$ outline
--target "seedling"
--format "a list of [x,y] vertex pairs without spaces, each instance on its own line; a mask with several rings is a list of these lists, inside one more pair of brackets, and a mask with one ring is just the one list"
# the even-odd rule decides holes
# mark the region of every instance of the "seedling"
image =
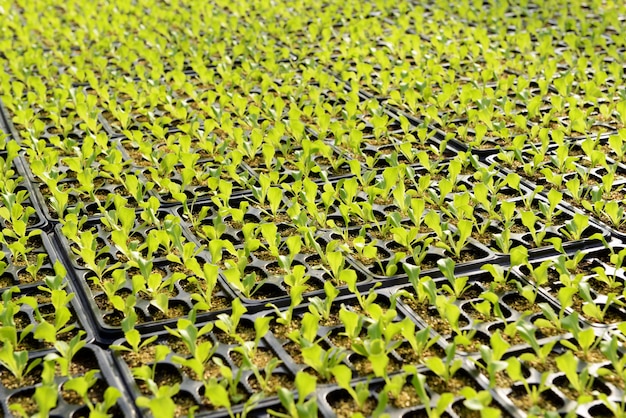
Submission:
[[457,298],[459,298],[472,286],[467,284],[469,279],[467,276],[457,277],[455,270],[455,262],[450,258],[442,258],[437,261],[437,266],[449,283],[442,286],[442,289]]
[[315,395],[316,385],[316,378],[308,373],[300,371],[295,378],[295,384],[297,395],[297,400],[292,392],[284,388],[278,389],[278,396],[282,406],[286,409],[287,413],[283,413],[272,410],[267,411],[272,415],[281,418],[313,418],[317,417],[317,400]]
[[[38,409],[39,416],[46,416],[57,406],[58,398],[58,388],[55,382],[54,363],[53,361],[45,361],[43,364],[42,381],[41,385],[36,388],[33,397]],[[23,417],[27,417],[29,416],[23,408],[21,404],[12,404],[10,407],[11,410],[18,413]]]
[[90,412],[90,416],[95,417],[109,417],[108,411],[117,403],[117,401],[121,396],[121,392],[116,388],[111,386],[106,389],[104,393],[104,401],[95,403],[89,398],[89,390],[98,380],[96,375],[100,372],[97,370],[89,370],[85,375],[72,378],[63,385],[64,390],[73,390],[82,398],[84,403],[88,406]]

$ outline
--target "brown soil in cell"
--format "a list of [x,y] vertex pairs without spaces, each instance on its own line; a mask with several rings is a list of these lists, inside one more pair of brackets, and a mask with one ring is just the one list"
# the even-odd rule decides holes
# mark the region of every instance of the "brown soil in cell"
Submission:
[[[211,304],[210,311],[218,311],[226,309],[230,307],[230,300],[222,296],[217,296],[221,293],[221,288],[217,285],[213,290],[211,300]],[[198,283],[191,283],[186,280],[180,282],[181,286],[183,290],[191,294],[195,293],[199,290],[203,292],[206,291],[206,285],[203,280]]]
[[427,270],[429,270],[437,268],[436,260],[432,259],[428,260],[429,259],[425,259],[420,264],[422,271]]
[[5,274],[1,276],[0,277],[0,288],[4,288],[9,287],[14,285],[14,283],[13,276],[12,276],[9,274]]
[[474,231],[472,234],[472,238],[476,239],[476,240],[485,245],[489,245],[491,243],[493,236],[494,235],[489,233],[479,234],[478,232]]
[[377,138],[373,138],[363,139],[363,142],[374,146],[379,146],[391,144],[392,142],[391,138],[387,136],[381,136]]
[[569,385],[566,384],[562,385],[556,385],[561,392],[568,398],[572,400],[576,400],[579,396],[579,392],[569,386]]
[[[350,359],[353,365],[357,372],[361,376],[373,376],[374,372],[370,360],[365,357],[358,355],[353,355]],[[386,368],[387,372],[390,373],[399,370],[403,364],[399,362],[392,357],[388,357],[389,361]]]
[[320,318],[319,321],[319,325],[322,326],[331,327],[341,325],[343,324],[339,316],[339,309],[336,305],[331,308],[330,314],[329,312],[328,317],[329,318]]
[[426,382],[431,390],[435,393],[440,393],[450,392],[455,394],[459,393],[462,388],[467,387],[478,389],[477,383],[467,376],[460,373],[453,377],[447,382],[441,377],[434,375],[426,375]]
[[296,228],[288,225],[292,223],[292,220],[288,214],[284,212],[279,212],[274,214],[268,211],[264,211],[261,215],[262,220],[270,223],[274,223],[279,225],[279,233],[284,237],[289,236],[297,232]]
[[[501,371],[496,373],[495,378],[495,383],[496,387],[503,388],[510,388],[514,382],[508,375],[505,371]],[[487,374],[486,376],[489,381],[489,377]]]
[[386,197],[381,196],[377,196],[374,200],[374,203],[378,205],[388,205],[393,204],[395,200],[393,197],[394,196],[384,196]]
[[20,404],[28,415],[29,416],[33,415],[38,411],[38,407],[31,393],[25,394],[19,394],[15,396],[10,397],[8,401],[9,405]]
[[[172,263],[170,266],[170,270],[173,272],[179,272],[184,274],[188,276],[194,275],[194,273],[183,264],[176,264]],[[155,269],[162,277],[165,277],[167,273],[164,271],[160,269]],[[199,263],[202,268],[204,266],[204,262],[200,260],[199,259]],[[198,280],[202,283],[204,281]],[[154,270],[152,271],[155,272]]]
[[[297,228],[290,226],[280,231],[279,232],[282,238],[283,237],[288,237],[294,235],[296,235],[298,232]],[[290,221],[290,219],[286,221],[284,220],[280,220],[280,222],[286,222]],[[287,215],[285,214],[284,216],[280,215],[278,215],[282,218]],[[278,222],[278,221],[279,220],[275,221]]]
[[282,374],[273,374],[266,383],[265,388],[262,388],[258,380],[253,376],[249,381],[250,386],[255,392],[259,392],[263,391],[267,395],[273,395],[277,393],[279,388],[284,388],[291,391],[295,388],[293,379],[286,375]]
[[599,349],[595,348],[586,353],[582,351],[578,350],[574,352],[575,356],[581,360],[587,363],[601,363],[607,361],[607,358],[602,353]]
[[554,371],[559,369],[556,364],[556,358],[559,356],[553,352],[548,355],[548,357],[542,362],[539,360],[531,361],[527,361],[527,365],[535,369],[541,373],[546,372]]
[[606,295],[611,292],[619,292],[623,289],[623,285],[621,282],[617,281],[618,286],[612,289],[608,284],[595,278],[589,278],[588,282],[591,288],[596,292],[600,294]]
[[[182,383],[182,378],[178,372],[174,373],[169,369],[163,369],[159,370],[157,365],[157,371],[154,378],[154,381],[159,387],[164,386],[171,386]],[[141,393],[146,396],[151,396],[151,393],[145,381],[136,380],[137,385]]]
[[473,286],[469,288],[457,299],[463,300],[467,300],[479,298],[483,291],[480,287],[474,286]]
[[420,364],[424,361],[423,360],[429,357],[445,357],[445,352],[438,345],[434,345],[420,355],[407,343],[401,345],[395,349],[395,352],[402,358],[404,363],[413,365]]
[[270,275],[275,276],[283,276],[287,273],[285,269],[281,267],[277,266],[267,266],[266,269]]
[[[471,250],[465,250],[460,253],[460,256],[453,256],[452,258],[458,263],[464,263],[468,262],[473,261],[480,258],[481,254],[478,252]],[[447,254],[451,256],[453,255],[449,254]]]
[[263,168],[265,167],[265,163],[264,158],[259,156],[255,156],[254,158],[244,157],[244,162],[248,164],[250,167],[255,168]]
[[615,225],[612,220],[608,217],[604,215],[602,215],[601,217],[600,215],[600,220],[609,226],[621,232],[626,232],[626,224],[624,223],[623,223],[619,225]]
[[[253,254],[257,259],[265,261],[275,261],[278,259],[273,255],[272,255],[270,251],[263,250],[259,250],[254,252],[253,253]],[[283,254],[282,250],[280,255],[288,255],[285,253]]]
[[[31,252],[26,255],[26,259],[22,258],[21,256],[19,260],[16,260],[12,259],[12,262],[15,266],[19,267],[23,267],[37,264],[37,253]],[[44,264],[49,262],[49,258],[47,256],[44,260]],[[36,248],[35,246],[31,246],[30,248]]]
[[224,297],[213,297],[212,299],[212,303],[211,310],[214,311],[218,311],[227,309],[231,307],[231,301],[228,299]]
[[422,403],[415,389],[412,385],[407,384],[403,387],[401,391],[397,397],[390,397],[390,402],[395,408],[402,409],[407,408],[418,405]]
[[524,234],[529,232],[527,228],[526,227],[522,225],[517,225],[519,224],[515,223],[510,227],[510,232],[516,234]]
[[89,350],[85,350],[77,353],[72,360],[70,364],[69,371],[70,375],[74,376],[83,375],[90,370],[99,369],[99,366],[97,360],[93,354]]
[[[106,382],[99,380],[88,390],[87,395],[91,402],[95,404],[104,401],[104,393],[107,387]],[[78,393],[72,390],[70,391],[62,390],[61,393],[62,398],[69,404],[78,405],[84,405],[84,399],[78,395]]]
[[516,310],[517,312],[522,313],[528,312],[537,313],[541,312],[541,308],[535,303],[531,304],[528,300],[521,296],[516,294],[509,297],[506,300],[507,305]]
[[[103,319],[106,324],[112,326],[116,327],[121,326],[122,321],[124,318],[123,312],[116,311],[106,315],[105,315]],[[140,321],[141,323],[141,318]]]
[[[268,364],[275,355],[271,350],[263,348],[258,348],[255,354],[251,359],[253,364],[262,369]],[[237,367],[241,367],[243,363],[243,356],[239,353],[234,351],[230,351],[230,356],[233,362]]]
[[[237,335],[245,341],[253,342],[256,336],[256,332],[254,328],[241,325],[239,325],[236,330]],[[218,341],[225,344],[229,344],[233,345],[235,344],[239,344],[238,340],[228,335],[224,332],[216,327],[214,330],[214,334]]]
[[[578,295],[574,295],[573,299],[572,308],[576,311],[583,317],[589,321],[604,324],[613,324],[625,321],[624,315],[623,317],[617,309],[613,309],[610,306],[606,311],[602,319],[597,319],[591,316],[586,314],[582,309],[584,302]],[[598,306],[602,309],[606,308],[603,306]],[[553,294],[556,292],[552,292]]]
[[[42,314],[44,313],[42,310],[42,305],[50,305],[51,303],[51,296],[45,293],[39,293],[30,296],[34,296],[36,300]],[[51,306],[50,309],[52,309]]]
[[375,258],[371,258],[365,257],[357,253],[352,253],[351,256],[356,260],[365,266],[372,266],[378,260]]
[[309,280],[309,281],[305,283],[305,293],[307,293],[323,289],[323,284],[322,284],[316,280]]
[[[541,335],[541,337],[551,337],[559,335],[563,333],[564,331],[554,327],[538,327],[538,330]],[[518,338],[521,340],[520,336]]]
[[182,305],[177,305],[169,308],[165,313],[160,310],[156,309],[152,312],[152,321],[158,321],[164,319],[179,318],[185,316],[189,312],[188,308]]
[[350,170],[348,166],[344,163],[339,166],[335,168],[332,167],[331,161],[324,157],[319,157],[314,160],[319,166],[326,167],[329,175],[335,176],[339,176],[349,174]]
[[300,330],[301,326],[301,320],[298,318],[293,318],[290,324],[286,325],[280,324],[272,324],[272,332],[276,338],[283,339],[288,339],[288,335],[294,331]]
[[303,355],[302,357],[301,349],[297,344],[293,342],[290,342],[284,345],[283,344],[283,348],[287,354],[291,357],[295,364],[300,364],[300,365],[304,364]]
[[[212,361],[210,361],[204,364],[204,379],[207,380],[211,378],[220,378],[221,376],[220,366]],[[187,367],[183,366],[180,370],[184,373],[190,378],[197,381],[203,381],[202,377],[197,375],[193,370]]]
[[376,408],[376,404],[375,400],[370,398],[366,400],[365,404],[360,410],[352,399],[342,399],[338,400],[331,405],[333,410],[336,414],[337,418],[349,418],[353,416],[356,411],[360,411],[364,416],[370,416],[375,409]]
[[492,318],[483,314],[476,310],[476,309],[471,303],[463,306],[463,312],[467,314],[468,316],[476,321],[483,322],[490,321]]
[[149,167],[154,166],[152,162],[144,158],[143,154],[138,150],[130,146],[126,145],[124,147],[126,151],[133,161],[134,164],[140,167]]
[[19,282],[19,284],[26,284],[30,283],[43,282],[45,279],[47,275],[45,272],[40,271],[36,273],[35,277],[33,277],[30,273],[24,272],[18,274]]
[[328,337],[329,340],[335,347],[347,349],[351,349],[351,343],[352,345],[351,339],[343,335],[333,334],[329,336]]
[[603,199],[607,200],[611,200],[621,202],[626,198],[626,193],[622,190],[624,189],[621,189],[617,190],[613,190],[607,195],[603,195]]
[[41,382],[41,367],[37,367],[28,374],[22,378],[22,382],[19,382],[14,375],[7,370],[0,370],[0,382],[5,388],[10,389],[16,389],[21,387],[32,386],[36,384]]
[[623,391],[626,387],[626,383],[623,378],[616,374],[613,373],[602,377],[602,381],[607,382],[613,385]]
[[111,193],[112,192],[105,191],[101,189],[98,189],[94,194],[94,195],[98,201],[103,202],[104,202]]
[[460,351],[464,351],[468,353],[475,353],[479,351],[481,345],[485,345],[489,346],[490,343],[487,337],[482,334],[477,334],[471,338],[469,344],[457,344],[457,346]]
[[[347,226],[361,226],[365,224],[365,222],[362,218],[355,216],[350,216],[349,221],[348,219],[349,225]],[[338,219],[334,219],[335,224],[340,227],[347,227],[343,218],[336,218]]]
[[[448,321],[442,318],[435,312],[431,313],[428,308],[431,306],[426,303],[421,304],[417,304],[411,300],[405,300],[404,302],[412,309],[431,327],[440,334],[445,335],[449,335],[452,331]],[[462,319],[461,318],[458,325],[462,326],[466,325]]]
[[[481,411],[469,409],[463,402],[461,399],[453,404],[452,408],[455,413],[461,418],[481,418]],[[507,411],[500,408],[496,403],[492,401],[488,406],[492,408],[498,409],[501,413],[500,417],[510,418],[511,416]]]
[[52,348],[53,344],[38,340],[35,339],[32,334],[29,334],[19,343],[15,349],[17,351],[27,351],[40,350],[46,348]]
[[[166,345],[170,348],[173,353],[183,356],[187,356],[191,354],[191,353],[187,346],[180,338],[173,335],[169,335],[163,340],[158,340],[154,343],[149,346],[153,351],[155,345]],[[207,335],[202,335],[197,338],[198,344],[211,340]]]
[[[105,294],[102,294],[95,296],[94,301],[99,309],[103,311],[113,311],[114,309],[113,305]],[[123,290],[116,293],[125,300],[131,291]]]
[[[195,400],[191,395],[179,393],[172,397],[176,407],[174,414],[175,418],[189,416],[189,411],[192,407],[197,406],[197,402]],[[210,409],[214,409],[212,406]]]
[[83,398],[76,392],[72,390],[70,391],[62,390],[61,392],[61,396],[66,403],[73,405],[81,405],[83,402]]
[[17,312],[13,318],[15,325],[16,329],[18,330],[22,330],[31,323],[30,318],[23,312]]
[[137,353],[125,351],[121,354],[124,360],[131,369],[142,365],[151,363],[154,359],[156,346],[154,345],[150,345],[144,347]]

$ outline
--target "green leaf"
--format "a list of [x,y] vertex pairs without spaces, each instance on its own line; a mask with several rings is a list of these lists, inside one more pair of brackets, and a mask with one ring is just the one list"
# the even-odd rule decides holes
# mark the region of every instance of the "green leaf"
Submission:
[[222,407],[230,409],[231,406],[230,397],[227,390],[220,384],[215,379],[211,379],[211,380],[207,385],[205,393],[208,398],[213,405],[217,408],[222,408]]
[[300,402],[304,402],[304,398],[312,394],[316,391],[316,384],[317,378],[314,376],[305,372],[298,372],[295,378],[295,385],[298,392]]
[[51,324],[45,321],[43,321],[37,325],[35,329],[34,336],[37,339],[41,339],[45,341],[50,343],[54,343],[57,339],[56,331],[55,327]]

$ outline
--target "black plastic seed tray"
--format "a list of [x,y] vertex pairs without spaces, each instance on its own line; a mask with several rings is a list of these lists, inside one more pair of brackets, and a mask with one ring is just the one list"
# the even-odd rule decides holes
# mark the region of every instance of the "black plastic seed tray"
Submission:
[[[118,389],[120,393],[120,397],[108,412],[115,416],[136,417],[137,413],[126,392],[120,389],[121,383],[113,371],[111,358],[100,348],[92,344],[88,344],[74,355],[69,376],[63,376],[57,373],[52,384],[56,386],[58,391],[58,398],[55,406],[49,413],[49,417],[75,417],[89,415],[89,409],[84,400],[72,395],[70,391],[63,390],[63,385],[67,383],[70,379],[83,377],[89,371],[96,370],[95,381],[89,392],[90,401],[102,402],[105,390],[110,387]],[[4,416],[12,416],[11,405],[15,403],[22,403],[27,398],[33,398],[42,381],[42,365],[40,364],[26,377],[23,383],[13,384],[9,387],[0,383],[0,395],[2,399],[0,403],[1,410]],[[38,359],[43,360],[46,356],[55,353],[54,349],[43,352],[29,353],[29,362]],[[2,381],[11,382],[8,377]]]
[[[585,204],[593,205],[593,193],[598,191],[602,184],[603,178],[607,173],[603,166],[589,169],[583,164],[590,163],[583,157],[576,157],[573,166],[581,172],[589,172],[587,177],[581,179],[576,171],[572,170],[563,174],[563,179],[560,187],[548,182],[545,176],[537,170],[536,174],[531,176],[521,171],[521,167],[517,172],[521,177],[524,186],[531,190],[537,190],[538,186],[544,188],[539,195],[546,199],[550,190],[556,190],[563,194],[563,200],[559,206],[567,209],[569,214],[580,213],[589,216],[590,224],[593,228],[598,229],[608,242],[611,236],[626,241],[626,231],[624,231],[624,217],[619,219],[620,225],[612,224],[610,218],[601,211],[595,212],[588,209]],[[607,162],[616,167],[615,177],[612,182],[613,188],[616,194],[609,197],[604,196],[599,199],[603,204],[614,202],[621,205],[620,194],[626,183],[626,165],[607,158]],[[503,173],[514,173],[513,168],[505,166],[493,155],[486,160],[491,164],[496,164]],[[581,193],[579,197],[574,196],[571,190],[566,187],[566,181],[579,178],[580,187],[576,189],[576,193]],[[529,162],[532,157],[528,154],[524,154],[524,161]],[[579,147],[580,141],[572,143],[574,148]],[[548,153],[548,158],[552,154]],[[547,167],[551,167],[548,163]]]
[[[83,259],[77,252],[79,248],[77,243],[68,241],[63,235],[60,224],[55,228],[56,244],[62,257],[68,267],[68,274],[84,307],[83,312],[89,320],[98,342],[106,344],[122,336],[121,320],[125,317],[120,305],[114,305],[110,299],[120,297],[124,302],[131,296],[135,297],[135,304],[132,308],[138,316],[136,328],[145,333],[161,330],[166,326],[176,322],[177,318],[187,316],[197,303],[211,303],[210,307],[204,307],[199,314],[202,318],[208,319],[228,310],[233,296],[226,292],[219,278],[211,294],[201,301],[193,300],[191,294],[203,294],[204,279],[191,280],[195,275],[181,264],[170,262],[163,251],[153,255],[143,254],[144,260],[149,260],[152,264],[151,274],[158,274],[160,278],[157,289],[135,289],[132,276],[143,274],[135,263],[133,268],[128,263],[128,259],[115,245],[111,240],[110,232],[98,221],[87,221],[86,229],[93,228],[92,241],[81,243],[95,249],[100,253],[91,261]],[[142,242],[151,228],[139,227],[133,231],[132,237]],[[167,307],[161,305],[157,302],[159,293],[167,294]],[[200,266],[208,262],[201,253],[194,256]]]
[[[526,266],[518,266],[514,268],[516,272],[538,286],[545,295],[556,301],[559,297],[559,292],[564,288],[573,288],[577,290],[570,295],[571,300],[569,306],[559,307],[569,314],[576,311],[583,323],[597,328],[601,331],[612,329],[626,320],[626,310],[623,305],[625,300],[622,291],[626,278],[622,264],[626,251],[623,243],[614,240],[608,248],[583,248],[571,249],[564,254],[533,258],[531,262],[533,272]],[[544,262],[547,266],[547,272],[540,275],[534,272]]]
[[[142,340],[155,338],[154,342],[142,349],[141,353],[118,350],[113,354],[114,360],[125,388],[135,401],[140,397],[151,396],[144,382],[136,376],[133,370],[146,366],[154,371],[153,379],[160,384],[170,383],[179,385],[179,390],[170,398],[183,409],[188,408],[191,401],[199,407],[195,416],[210,417],[229,417],[226,408],[215,408],[210,403],[203,380],[207,376],[217,378],[220,382],[223,377],[219,365],[212,360],[217,359],[237,377],[232,383],[237,385],[237,391],[242,398],[241,402],[232,401],[232,409],[234,413],[240,413],[246,408],[251,416],[266,416],[268,409],[280,410],[281,406],[276,393],[265,393],[261,400],[247,405],[246,402],[256,394],[264,393],[251,369],[242,368],[243,355],[234,350],[241,345],[234,339],[217,328],[209,332],[198,336],[198,344],[210,343],[214,350],[213,358],[205,366],[206,376],[197,376],[190,367],[182,367],[180,359],[187,359],[191,357],[189,350],[181,340],[172,337],[168,331],[153,332],[142,335]],[[274,392],[279,387],[293,387],[294,373],[288,359],[275,351],[275,348],[262,337],[255,350],[256,355],[250,359],[254,364],[259,366],[270,357],[276,358],[281,361],[271,374],[272,385]],[[244,316],[238,326],[239,333],[247,342],[254,338],[253,322],[250,317]],[[154,349],[167,347],[167,355],[155,362]],[[127,345],[125,338],[114,342],[114,346]],[[199,331],[206,324],[198,322],[196,326]],[[153,354],[152,360],[144,355],[146,351]],[[177,325],[173,324],[169,327],[176,332]],[[147,413],[147,409],[142,409],[142,413]]]

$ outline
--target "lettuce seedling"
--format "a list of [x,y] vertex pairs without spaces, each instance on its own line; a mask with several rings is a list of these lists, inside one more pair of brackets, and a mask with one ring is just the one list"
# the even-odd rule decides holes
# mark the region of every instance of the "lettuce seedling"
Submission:
[[426,382],[426,376],[416,372],[415,366],[407,366],[409,372],[413,374],[413,377],[411,381],[419,397],[421,402],[424,406],[426,413],[429,418],[438,418],[446,415],[445,411],[452,403],[454,399],[454,393],[447,392],[440,394],[436,404],[433,405],[433,399],[430,397]]
[[371,394],[368,381],[362,381],[357,383],[354,388],[351,386],[352,372],[346,365],[338,365],[333,367],[332,374],[338,385],[340,387],[347,391],[352,398],[356,405],[356,409],[359,411],[363,411],[367,401],[371,396]]
[[37,366],[42,362],[42,358],[36,358],[30,361],[27,351],[15,351],[16,347],[9,341],[5,341],[1,349],[0,347],[0,364],[8,370],[16,380],[18,385],[22,384],[26,376]]
[[490,338],[490,346],[481,345],[479,349],[482,361],[473,360],[474,363],[480,367],[485,369],[488,375],[491,389],[496,386],[496,379],[498,373],[507,369],[508,363],[502,359],[504,355],[510,346],[502,336],[498,329]]
[[75,391],[82,399],[85,405],[89,408],[90,414],[89,416],[95,418],[107,418],[111,416],[108,412],[117,402],[117,401],[121,396],[121,392],[116,388],[111,386],[106,389],[104,393],[104,398],[102,402],[94,403],[89,395],[89,391],[98,381],[97,375],[100,370],[89,370],[85,375],[71,378],[63,385],[63,389]]
[[580,282],[578,285],[579,290],[578,294],[584,301],[582,308],[583,313],[588,317],[603,323],[610,308],[615,306],[624,307],[626,304],[618,298],[621,296],[616,293],[611,292],[606,295],[606,300],[602,303],[598,303],[592,296],[590,290],[590,286],[588,282]]
[[[57,405],[58,399],[58,387],[55,381],[55,376],[54,361],[46,361],[43,363],[42,380],[41,385],[38,385],[33,396],[33,398],[37,406],[38,412],[37,416],[49,416],[50,411],[54,409]],[[22,405],[18,403],[10,404],[11,411],[18,412],[21,416],[25,417],[29,416],[24,409]]]
[[267,411],[272,415],[281,418],[315,418],[318,416],[317,409],[317,399],[315,395],[316,387],[316,377],[302,371],[296,373],[295,384],[297,396],[297,401],[292,392],[284,388],[278,388],[278,397],[283,407],[288,413],[279,412],[272,410]]
[[138,330],[135,329],[135,325],[137,321],[137,315],[134,310],[129,310],[121,324],[124,335],[125,341],[130,347],[123,345],[111,345],[110,348],[115,351],[128,351],[138,355],[141,351],[141,350],[148,347],[157,339],[156,335],[146,338],[142,340],[141,335]]
[[319,320],[329,320],[331,313],[334,301],[340,292],[333,284],[331,281],[325,281],[324,286],[325,298],[323,299],[317,296],[309,298],[309,311]]
[[335,367],[341,364],[346,357],[347,353],[343,348],[333,347],[328,350],[323,349],[319,344],[314,343],[302,348],[302,354],[304,363],[313,368],[323,379],[327,381],[334,377]]
[[438,376],[442,378],[447,386],[456,373],[462,366],[463,362],[461,358],[456,357],[456,343],[452,343],[445,348],[446,355],[443,359],[435,356],[429,357],[424,360],[426,367]]
[[566,351],[564,354],[556,358],[556,364],[559,371],[563,372],[572,388],[578,393],[577,403],[584,404],[592,401],[594,397],[591,393],[594,381],[594,377],[591,375],[588,367],[584,367],[579,371],[579,360],[574,355],[572,351]]
[[232,301],[232,309],[230,315],[225,313],[219,314],[218,318],[215,322],[215,326],[221,330],[226,334],[236,340],[242,345],[245,341],[242,337],[238,335],[236,330],[239,324],[241,318],[247,311],[247,309],[238,298],[237,298]]
[[537,328],[528,322],[523,321],[516,324],[517,331],[519,335],[526,343],[530,345],[534,352],[535,353],[523,353],[519,358],[520,360],[527,361],[537,361],[542,364],[545,364],[557,341],[555,340],[539,343],[536,334]]
[[455,274],[455,262],[450,258],[442,258],[437,261],[437,266],[449,283],[442,286],[442,289],[457,298],[459,298],[472,286],[467,284],[469,277],[465,276],[459,277]]
[[462,219],[458,221],[456,230],[450,228],[447,222],[442,221],[439,214],[435,211],[429,211],[424,220],[427,226],[435,232],[437,239],[435,243],[436,246],[445,250],[456,257],[460,259],[462,251],[466,248],[473,229],[473,222],[467,219]]
[[136,401],[136,405],[141,408],[148,408],[154,416],[174,416],[176,409],[176,405],[172,398],[178,394],[180,390],[180,384],[178,383],[171,385],[163,385],[159,386],[152,380],[147,380],[147,386],[154,397],[139,396]]
[[54,346],[57,351],[57,353],[48,354],[45,358],[46,361],[53,360],[60,366],[62,376],[69,376],[71,363],[74,356],[88,343],[83,338],[85,334],[85,331],[80,331],[68,342],[60,340],[54,342]]
[[400,331],[402,335],[409,343],[414,353],[419,359],[423,361],[425,355],[432,346],[435,345],[440,338],[440,334],[432,335],[432,331],[430,327],[420,329],[416,331],[414,322],[407,318],[405,318],[400,323]]

